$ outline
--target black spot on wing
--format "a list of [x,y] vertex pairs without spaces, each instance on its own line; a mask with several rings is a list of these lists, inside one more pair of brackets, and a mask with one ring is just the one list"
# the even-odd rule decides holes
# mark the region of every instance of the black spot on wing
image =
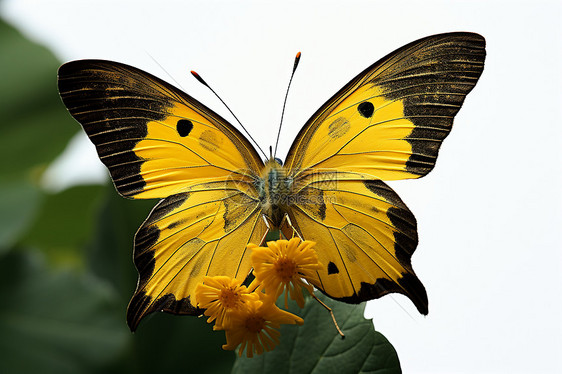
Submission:
[[339,272],[339,270],[335,263],[330,261],[327,268],[328,274],[329,275],[334,274],[338,274]]
[[188,136],[193,128],[193,124],[191,120],[182,119],[177,122],[176,129],[178,133],[181,137],[185,137]]
[[370,102],[366,101],[358,105],[358,111],[363,117],[367,118],[371,118],[374,112],[374,105]]

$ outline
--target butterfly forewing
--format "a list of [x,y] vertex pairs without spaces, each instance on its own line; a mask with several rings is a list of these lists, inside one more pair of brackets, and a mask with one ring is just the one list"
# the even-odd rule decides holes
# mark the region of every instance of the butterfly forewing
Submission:
[[70,112],[81,124],[98,151],[99,157],[109,170],[116,188],[123,196],[137,198],[162,198],[184,191],[201,183],[237,179],[249,181],[259,173],[264,164],[245,137],[218,115],[186,94],[154,76],[133,67],[111,61],[91,60],[82,60],[64,64],[59,70],[59,90],[64,103]]
[[356,173],[350,179],[358,178],[388,180],[415,178],[425,175],[433,168],[441,142],[450,132],[454,117],[460,108],[466,96],[474,86],[482,72],[485,56],[485,41],[480,35],[469,33],[451,33],[428,37],[406,45],[369,67],[350,82],[315,113],[299,133],[290,150],[285,165],[295,177],[310,168],[336,169]]

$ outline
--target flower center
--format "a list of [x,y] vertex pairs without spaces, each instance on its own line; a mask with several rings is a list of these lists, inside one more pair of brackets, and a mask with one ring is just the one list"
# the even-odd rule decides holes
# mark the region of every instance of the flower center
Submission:
[[296,269],[297,265],[292,259],[283,258],[278,260],[275,264],[275,268],[276,272],[283,282],[287,283],[291,281],[293,277],[296,273]]
[[249,316],[246,320],[246,325],[245,325],[247,330],[253,333],[258,333],[264,328],[265,324],[265,320],[261,317],[257,315],[251,315],[253,316]]
[[222,305],[226,308],[232,308],[236,307],[240,300],[240,295],[232,289],[230,288],[226,288],[221,290],[220,299]]

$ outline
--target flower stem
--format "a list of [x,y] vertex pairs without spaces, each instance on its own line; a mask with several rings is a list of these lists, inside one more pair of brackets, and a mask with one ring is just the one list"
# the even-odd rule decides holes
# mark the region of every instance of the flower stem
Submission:
[[315,296],[313,292],[310,292],[311,296],[326,309],[330,314],[332,318],[334,324],[336,328],[342,339],[346,338],[345,337],[344,333],[341,330],[338,325],[334,315],[332,309],[329,307],[323,302]]

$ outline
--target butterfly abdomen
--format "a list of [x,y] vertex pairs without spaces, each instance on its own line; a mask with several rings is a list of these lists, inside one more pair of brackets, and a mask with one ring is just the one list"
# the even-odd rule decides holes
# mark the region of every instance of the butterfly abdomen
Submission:
[[256,186],[258,190],[261,205],[263,213],[271,219],[274,226],[279,227],[289,204],[289,198],[292,186],[292,179],[288,177],[284,167],[275,159],[271,159],[266,162],[262,176]]

